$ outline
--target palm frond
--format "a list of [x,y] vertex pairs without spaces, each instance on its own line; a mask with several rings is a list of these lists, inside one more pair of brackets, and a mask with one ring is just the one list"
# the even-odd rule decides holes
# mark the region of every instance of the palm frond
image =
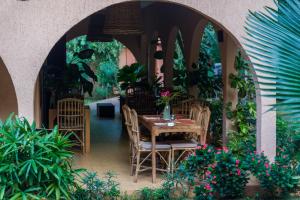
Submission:
[[245,29],[247,33],[246,42],[246,50],[248,54],[252,59],[258,81],[259,88],[264,96],[272,98],[276,98],[276,104],[271,106],[287,119],[294,128],[298,131],[300,130],[300,46],[300,0],[288,0],[290,1],[274,0],[276,8],[265,7],[265,12],[250,12],[250,13],[247,19]]

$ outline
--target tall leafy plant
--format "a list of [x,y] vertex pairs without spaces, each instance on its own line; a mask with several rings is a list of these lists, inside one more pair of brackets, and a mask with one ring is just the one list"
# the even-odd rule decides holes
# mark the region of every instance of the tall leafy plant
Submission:
[[294,0],[284,1],[282,0],[274,0],[276,8],[266,7],[264,12],[251,12],[246,22],[247,42],[247,51],[254,63],[254,66],[257,73],[258,83],[265,96],[278,99],[273,106],[289,123],[298,133],[300,129],[300,87],[300,50],[299,46],[300,36],[300,0]]
[[187,73],[186,64],[183,53],[184,47],[182,36],[180,32],[178,32],[175,44],[175,49],[173,57],[174,64],[173,67],[173,81],[174,89],[182,92],[185,93],[187,92]]
[[[294,187],[295,182],[294,159],[297,154],[294,152],[295,148],[293,141],[294,134],[289,134],[289,127],[296,132],[296,140],[300,129],[299,119],[300,115],[300,77],[299,79],[300,71],[300,50],[299,46],[300,36],[300,2],[297,0],[274,0],[275,8],[265,7],[264,12],[250,12],[246,22],[247,42],[247,51],[253,62],[257,75],[259,88],[264,96],[277,99],[272,108],[277,110],[279,116],[288,121],[289,126],[281,123],[281,118],[277,123],[277,135],[278,137],[276,162],[267,170],[266,178],[260,173],[258,174],[261,179],[262,185],[269,189],[278,188],[275,192],[287,192]],[[274,190],[270,192],[274,193]]]
[[75,184],[75,176],[79,171],[71,169],[71,160],[73,153],[68,150],[72,145],[69,136],[60,135],[56,127],[49,133],[45,130],[36,130],[35,124],[30,124],[26,119],[17,117],[15,118],[9,117],[4,123],[0,122],[0,199],[43,199],[70,199],[70,192],[73,188]]
[[213,133],[212,137],[210,142],[217,146],[221,145],[222,125],[223,103],[223,99],[222,88],[223,84],[222,79],[222,72],[217,68],[215,66],[221,67],[220,62],[220,53],[216,33],[212,25],[208,24],[205,29],[201,43],[199,49],[200,47],[198,62],[192,65],[193,71],[188,73],[188,80],[189,86],[197,86],[199,91],[199,99],[209,106],[211,111],[211,118],[214,119],[210,124],[210,132]]
[[119,57],[121,50],[125,47],[121,43],[116,40],[109,42],[96,42],[88,41],[86,35],[75,38],[67,43],[67,61],[68,63],[76,57],[76,52],[79,52],[85,49],[90,49],[94,51],[93,55],[87,62],[87,63],[95,73],[96,77],[97,75],[98,82],[94,84],[93,97],[97,98],[101,98],[109,96],[113,93],[113,88],[116,87],[118,88],[117,77]]
[[60,96],[67,93],[71,93],[75,88],[80,95],[81,91],[89,93],[90,96],[92,96],[93,87],[95,82],[97,82],[97,77],[94,72],[90,67],[88,62],[95,52],[91,49],[85,49],[75,53],[71,60],[68,60],[65,66],[49,66],[47,69],[47,87],[52,91],[58,92]]
[[255,94],[255,90],[254,83],[250,75],[249,70],[249,63],[245,60],[239,51],[235,61],[235,65],[236,73],[229,76],[231,87],[238,91],[238,100],[237,104],[234,108],[230,102],[226,106],[226,114],[227,118],[233,122],[234,130],[229,131],[229,138],[228,145],[234,154],[244,157],[249,152],[254,151],[255,147],[255,133],[256,113]]
[[134,63],[133,65],[127,66],[127,65],[118,71],[117,78],[118,82],[122,83],[121,84],[121,89],[125,90],[126,88],[131,87],[139,86],[143,85],[146,77],[146,70],[144,66],[138,63]]

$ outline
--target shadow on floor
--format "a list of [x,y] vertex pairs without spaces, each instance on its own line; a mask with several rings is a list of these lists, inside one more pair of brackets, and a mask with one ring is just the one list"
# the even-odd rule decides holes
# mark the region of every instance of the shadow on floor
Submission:
[[[91,171],[97,172],[101,178],[104,174],[104,173],[108,171],[114,171],[117,175],[117,180],[120,184],[121,190],[124,191],[131,192],[142,188],[143,187],[156,187],[160,185],[162,181],[161,179],[158,179],[156,184],[152,184],[151,173],[146,172],[139,175],[137,184],[133,182],[133,178],[130,174],[129,155],[129,141],[128,137],[126,133],[122,133],[122,128],[120,112],[120,106],[118,98],[112,98],[89,104],[91,111],[91,153],[82,155],[83,154],[77,154],[74,161],[75,167],[80,168],[85,168]],[[96,106],[99,102],[107,103],[109,102],[115,105],[115,119],[101,119],[97,117]]]

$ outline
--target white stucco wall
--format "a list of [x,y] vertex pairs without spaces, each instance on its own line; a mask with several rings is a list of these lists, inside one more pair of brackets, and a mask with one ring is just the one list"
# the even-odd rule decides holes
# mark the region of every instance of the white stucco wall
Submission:
[[[82,20],[95,12],[115,3],[126,2],[121,0],[31,0],[27,1],[7,0],[1,0],[0,7],[0,54],[12,78],[15,87],[17,98],[19,115],[23,115],[32,120],[34,116],[34,88],[36,79],[43,63],[54,44],[72,27]],[[249,10],[260,10],[266,5],[273,5],[273,0],[171,0],[167,2],[172,2],[186,6],[203,14],[207,17],[211,19],[220,26],[227,29],[235,39],[243,43],[244,27],[244,22]],[[259,131],[263,132],[267,131],[274,135],[274,122],[275,118],[274,113],[261,113],[265,108],[263,104],[258,110]],[[259,137],[259,144],[265,143],[269,138]],[[268,150],[267,154],[275,154],[274,149]],[[265,100],[262,100],[263,103],[269,103]]]

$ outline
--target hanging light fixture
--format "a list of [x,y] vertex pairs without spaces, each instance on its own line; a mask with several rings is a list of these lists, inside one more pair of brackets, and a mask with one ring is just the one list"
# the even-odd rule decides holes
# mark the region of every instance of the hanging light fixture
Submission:
[[119,35],[129,35],[142,34],[143,30],[142,25],[142,15],[140,5],[138,2],[128,2],[126,3],[113,5],[107,9],[103,31],[104,34]]

